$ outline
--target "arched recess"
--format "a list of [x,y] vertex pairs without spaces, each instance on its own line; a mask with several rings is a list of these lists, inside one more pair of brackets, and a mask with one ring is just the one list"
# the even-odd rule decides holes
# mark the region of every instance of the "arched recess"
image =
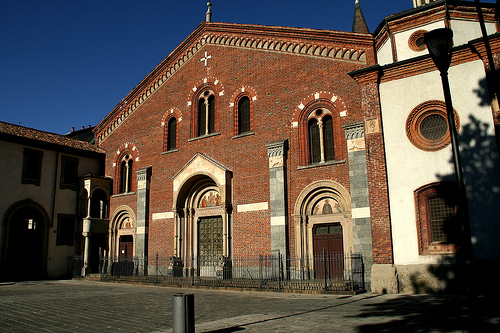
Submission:
[[313,241],[313,232],[316,227],[330,225],[342,227],[342,234],[343,252],[345,255],[353,253],[353,230],[351,214],[351,199],[348,191],[340,184],[334,181],[328,180],[313,182],[303,189],[296,201],[294,209],[295,246],[296,256],[304,259],[309,258],[313,258],[315,251]]
[[136,217],[134,212],[128,205],[122,205],[117,208],[112,215],[111,220],[109,234],[109,241],[110,257],[115,259],[121,256],[131,257],[135,255]]
[[20,280],[41,278],[47,274],[47,260],[48,242],[49,216],[43,207],[39,204],[30,199],[14,203],[7,211],[4,217],[1,244],[2,244],[1,266],[0,270],[2,277],[8,277],[14,280]]
[[204,263],[196,261],[202,257],[223,257],[227,258],[231,256],[231,188],[232,174],[228,169],[202,154],[196,154],[174,177],[174,208],[175,216],[174,249],[174,256],[182,260],[184,268],[199,268]]

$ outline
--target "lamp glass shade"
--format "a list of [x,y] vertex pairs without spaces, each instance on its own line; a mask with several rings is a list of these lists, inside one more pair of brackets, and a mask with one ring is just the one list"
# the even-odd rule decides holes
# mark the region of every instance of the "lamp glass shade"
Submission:
[[430,54],[436,65],[440,71],[446,70],[449,68],[451,60],[451,51],[453,43],[453,31],[448,28],[440,28],[429,32],[424,34],[424,41],[428,49]]

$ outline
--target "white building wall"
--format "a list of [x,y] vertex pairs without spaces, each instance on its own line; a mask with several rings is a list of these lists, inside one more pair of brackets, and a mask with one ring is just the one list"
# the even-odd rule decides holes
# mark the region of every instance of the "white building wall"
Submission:
[[393,60],[391,43],[390,39],[387,39],[383,45],[377,50],[377,63],[382,66],[388,64],[393,63]]
[[[388,181],[395,264],[400,265],[436,263],[440,260],[440,256],[419,256],[414,195],[416,189],[426,184],[442,180],[443,176],[454,177],[451,146],[436,152],[425,152],[413,146],[407,138],[405,129],[407,117],[417,105],[430,100],[444,100],[442,86],[439,72],[436,71],[380,84],[380,93],[387,162]],[[450,68],[449,75],[454,107],[460,118],[462,128],[470,123],[469,115],[489,125],[488,134],[494,136],[491,108],[488,104],[481,106],[482,101],[474,90],[480,88],[479,83],[485,76],[482,61],[475,61]],[[472,221],[480,221],[484,224],[484,211],[487,207],[480,208],[475,201],[471,209]],[[491,187],[500,189],[497,165],[496,170],[497,174],[490,177]],[[472,232],[477,235],[488,231],[480,231],[477,223]],[[464,177],[471,180],[471,173],[476,170],[465,170]],[[468,187],[469,196],[473,197],[478,189]],[[498,161],[497,152],[491,152],[491,159]],[[478,249],[480,253],[485,256],[487,249]],[[491,212],[499,209],[490,207]],[[494,223],[488,226],[493,227]]]
[[[471,40],[476,39],[482,37],[482,34],[479,22],[470,21],[462,20],[451,20],[450,27],[454,33],[454,46],[462,45],[467,43]],[[495,23],[486,22],[485,24],[487,33],[492,34],[497,32]]]
[[[445,27],[444,21],[438,21],[423,26],[399,32],[394,32],[394,40],[398,61],[401,61],[428,54],[427,48],[421,51],[414,51],[410,49],[408,41],[411,35],[418,30],[424,30],[429,31]],[[477,22],[461,20],[450,20],[450,26],[454,33],[454,46],[462,45],[467,43],[471,40],[482,37],[481,29],[479,23]],[[377,60],[379,65],[385,65],[393,62],[390,47],[390,43],[386,42],[377,52]],[[495,23],[486,23],[486,29],[489,35],[490,34],[497,32]]]
[[394,36],[398,62],[419,56],[428,54],[427,49],[417,52],[410,49],[408,41],[410,37],[415,31],[420,30],[424,30],[429,31],[445,27],[443,21],[439,21],[427,25],[412,29],[400,32],[395,33]]

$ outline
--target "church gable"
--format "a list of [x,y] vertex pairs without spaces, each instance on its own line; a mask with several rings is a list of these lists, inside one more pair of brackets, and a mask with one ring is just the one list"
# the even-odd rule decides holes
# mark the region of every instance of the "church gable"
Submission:
[[202,62],[207,68],[207,62],[211,61],[212,55],[207,53],[206,46],[213,46],[243,50],[267,52],[335,61],[358,63],[363,66],[372,64],[373,58],[371,47],[372,39],[371,35],[364,35],[333,31],[296,28],[275,27],[220,23],[209,23],[203,22],[197,29],[166,58],[109,113],[96,127],[95,131],[97,143],[101,143],[134,112],[157,92],[159,88],[167,82],[189,62]]

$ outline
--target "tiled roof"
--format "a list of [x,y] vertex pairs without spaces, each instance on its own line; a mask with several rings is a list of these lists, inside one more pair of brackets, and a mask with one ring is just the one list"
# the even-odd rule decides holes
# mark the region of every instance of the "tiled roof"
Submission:
[[13,142],[15,142],[15,137],[19,137],[19,140],[28,139],[50,144],[57,145],[90,152],[104,153],[104,152],[88,142],[78,140],[70,138],[57,134],[38,130],[8,123],[0,121],[0,135],[3,134],[14,137]]

